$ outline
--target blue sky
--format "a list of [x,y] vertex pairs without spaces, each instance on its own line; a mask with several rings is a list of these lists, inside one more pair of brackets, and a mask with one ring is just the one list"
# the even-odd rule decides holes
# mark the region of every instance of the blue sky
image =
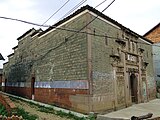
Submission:
[[[141,35],[145,34],[148,31],[160,22],[160,0],[117,0],[103,13],[106,15],[117,21],[126,27]],[[1,0],[0,3],[0,16],[13,18],[20,19],[40,24],[42,24],[58,9],[68,0]],[[18,22],[8,20],[0,19],[0,53],[5,57],[6,61],[0,61],[0,68],[2,68],[2,63],[7,61],[7,55],[11,54],[13,52],[12,48],[18,44],[17,38],[27,31],[28,30],[33,27],[38,29],[39,27]],[[81,1],[82,0],[70,0],[64,8],[63,8],[45,24],[52,25],[58,20],[68,11]],[[88,4],[93,7],[94,7],[104,0],[86,0],[86,1],[82,6]],[[106,7],[112,0],[107,0],[106,2],[97,8],[100,11]]]

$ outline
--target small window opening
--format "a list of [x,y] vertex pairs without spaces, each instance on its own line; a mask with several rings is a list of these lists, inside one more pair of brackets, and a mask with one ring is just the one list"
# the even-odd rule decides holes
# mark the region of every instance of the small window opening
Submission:
[[108,37],[109,36],[105,35],[105,45],[108,45]]

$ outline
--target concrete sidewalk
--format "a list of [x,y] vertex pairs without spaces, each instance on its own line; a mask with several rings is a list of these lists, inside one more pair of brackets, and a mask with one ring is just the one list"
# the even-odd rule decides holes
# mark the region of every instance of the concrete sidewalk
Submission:
[[[145,103],[136,104],[124,109],[113,112],[103,115],[99,115],[97,116],[97,120],[131,120],[129,119],[133,116],[140,116],[145,115],[149,113],[153,113],[152,119],[153,118],[160,117],[160,99],[155,99],[149,102]],[[158,119],[159,120],[160,120],[160,118]]]

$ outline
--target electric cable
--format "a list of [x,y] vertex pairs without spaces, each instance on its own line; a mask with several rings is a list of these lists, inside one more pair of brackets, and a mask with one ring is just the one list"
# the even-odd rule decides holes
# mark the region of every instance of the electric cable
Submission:
[[1,19],[6,19],[20,22],[33,25],[38,26],[39,26],[42,27],[40,26],[46,27],[50,27],[50,25],[43,25],[31,22],[23,20],[13,18],[0,16]]
[[[94,18],[84,26],[80,29],[77,33],[81,31],[85,28],[95,20],[100,16],[98,15]],[[101,11],[103,13],[105,10],[106,12],[106,8],[107,9],[116,1],[114,0],[110,3],[110,4]],[[76,34],[74,34],[68,37],[66,38],[68,39],[74,36]],[[98,4],[101,5],[101,4],[102,3]]]
[[70,0],[67,0],[62,6],[49,17],[42,25],[43,25],[48,22],[51,18],[61,10]]
[[79,3],[70,10],[57,21],[59,21],[63,19],[73,12],[79,7],[87,1],[88,0],[81,0]]
[[103,1],[93,8],[97,8],[98,7],[102,4],[108,0],[105,0]]
[[[84,26],[79,30],[77,30],[79,31],[73,34],[68,37],[66,37],[64,41],[60,43],[55,47],[54,47],[47,51],[44,55],[40,57],[41,60],[49,53],[53,50],[57,49],[58,48],[67,42],[68,42],[68,39],[74,36],[79,33],[90,24],[95,20],[97,19],[99,15],[98,15],[94,18]],[[113,4],[115,0],[113,0],[109,5],[102,10],[103,13],[106,9],[107,9]]]
[[[105,37],[113,39],[120,39],[120,38],[108,36],[107,35],[97,34],[93,33],[85,32],[79,30],[67,28],[64,28],[55,26],[47,25],[43,25],[44,28],[45,27],[50,27],[55,28],[60,30],[64,30],[76,33],[80,33],[92,35],[101,37]],[[5,17],[0,16],[0,18],[5,19],[12,20],[25,23],[28,24],[34,25],[37,26],[42,26],[41,24],[37,24],[37,23],[30,22],[23,20],[13,18]],[[143,44],[147,44],[148,46],[148,43],[137,41],[135,41],[135,42]],[[159,45],[154,45],[152,46],[160,47]],[[120,40],[124,40],[126,39],[122,39]]]
[[[49,27],[56,28],[56,29],[68,31],[76,33],[80,33],[92,35],[101,37],[105,37],[113,39],[118,39],[120,38],[108,36],[107,35],[99,34],[92,33],[81,31],[74,29],[66,28],[58,27],[57,29],[57,26],[43,25],[43,27]],[[5,19],[12,20],[25,23],[28,24],[34,25],[37,26],[42,26],[39,24],[35,23],[22,20],[18,19],[11,18],[7,17],[4,17],[0,16],[0,18]],[[136,41],[138,43],[145,44],[149,45],[147,43]],[[155,46],[160,47],[159,45],[152,45]],[[124,40],[126,39],[122,39],[120,40]]]

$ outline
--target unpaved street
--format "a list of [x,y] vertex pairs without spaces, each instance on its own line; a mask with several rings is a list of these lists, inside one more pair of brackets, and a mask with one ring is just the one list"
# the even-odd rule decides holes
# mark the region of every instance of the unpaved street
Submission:
[[19,100],[14,100],[16,101],[13,101],[16,106],[21,108],[26,109],[24,110],[30,113],[38,116],[39,118],[39,120],[70,120],[72,119],[64,118],[63,116],[63,118],[57,115],[49,113],[42,112],[38,111],[36,107],[31,106],[29,103]]

